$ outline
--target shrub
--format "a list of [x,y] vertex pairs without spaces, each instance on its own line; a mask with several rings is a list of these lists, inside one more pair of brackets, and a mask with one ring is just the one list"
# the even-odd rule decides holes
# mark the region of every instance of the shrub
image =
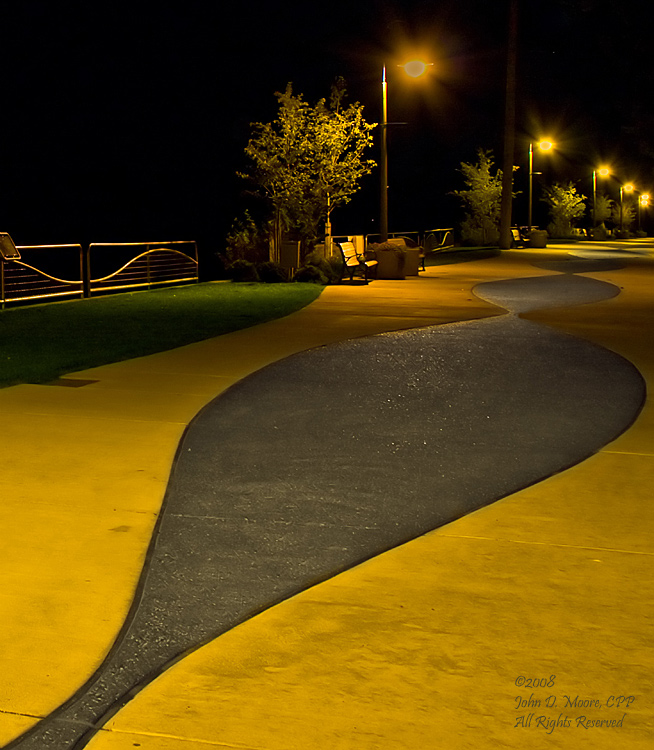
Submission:
[[312,267],[318,269],[325,277],[328,283],[335,282],[340,276],[335,275],[333,266],[323,257],[315,251],[313,251],[306,256],[304,265],[307,267]]
[[398,257],[402,257],[406,256],[406,250],[401,246],[397,245],[390,242],[382,242],[378,243],[371,243],[368,249],[375,253],[380,252],[390,251],[394,251],[397,253]]
[[293,282],[305,282],[325,285],[329,284],[329,280],[321,270],[315,266],[309,265],[305,265],[297,271],[293,278]]
[[249,261],[242,259],[236,259],[227,269],[229,276],[234,282],[255,282],[259,280],[256,267]]
[[368,247],[375,255],[386,252],[394,252],[399,261],[400,268],[403,268],[407,253],[405,248],[389,242],[383,242],[379,243],[373,243]]
[[340,280],[342,277],[344,269],[344,262],[342,257],[339,253],[339,255],[331,255],[327,260],[331,268],[334,280]]
[[244,217],[234,221],[232,228],[226,239],[226,256],[229,261],[234,261],[240,259],[250,260],[252,262],[262,261],[268,257],[269,250],[268,241],[268,232],[257,224],[249,212],[245,211]]
[[260,281],[267,283],[281,283],[287,281],[287,273],[280,265],[271,261],[267,261],[257,265],[257,270]]
[[490,246],[497,245],[499,241],[499,231],[496,224],[489,219],[483,217],[478,219],[468,216],[461,224],[461,235],[462,243],[466,246]]

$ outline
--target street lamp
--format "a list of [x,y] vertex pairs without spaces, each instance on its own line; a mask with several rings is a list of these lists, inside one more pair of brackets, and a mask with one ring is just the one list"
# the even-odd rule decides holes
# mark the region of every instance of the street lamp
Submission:
[[[542,173],[533,171],[533,156],[534,144],[530,141],[529,148],[529,183],[528,206],[528,230],[531,234],[532,226],[532,215],[533,193],[533,175]],[[541,151],[549,151],[554,148],[554,143],[548,140],[541,140],[536,144]]]
[[610,169],[607,167],[600,167],[593,170],[592,176],[593,178],[593,226],[597,226],[596,212],[597,214],[597,174],[601,177],[608,177],[610,174]]
[[623,192],[632,193],[635,189],[634,184],[629,183],[620,186],[620,228],[621,234],[624,230],[624,221],[623,198]]
[[[388,164],[387,141],[388,116],[386,69],[384,64],[382,71],[382,106],[381,139],[380,172],[381,183],[380,206],[380,241],[385,242],[388,238]],[[414,79],[424,74],[429,66],[434,63],[427,63],[417,60],[413,60],[397,67],[403,68],[406,74]]]
[[650,196],[648,193],[643,193],[639,196],[638,217],[638,226],[639,232],[641,229],[641,212],[642,208],[646,208],[649,206]]

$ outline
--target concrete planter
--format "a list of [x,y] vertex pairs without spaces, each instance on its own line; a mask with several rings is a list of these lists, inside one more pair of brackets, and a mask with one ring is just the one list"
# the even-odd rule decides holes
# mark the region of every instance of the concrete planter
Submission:
[[407,253],[404,249],[395,248],[391,249],[376,249],[376,260],[378,261],[377,270],[377,279],[390,279],[401,280],[405,279],[406,273],[405,269]]
[[407,247],[405,250],[406,254],[405,265],[405,276],[419,276],[420,256],[419,248],[411,248]]

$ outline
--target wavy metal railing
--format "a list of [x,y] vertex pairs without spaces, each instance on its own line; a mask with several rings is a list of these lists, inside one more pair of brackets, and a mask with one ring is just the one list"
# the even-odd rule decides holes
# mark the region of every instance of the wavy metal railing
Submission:
[[[0,301],[3,306],[7,303],[67,296],[84,296],[83,269],[83,248],[78,244],[59,245],[18,246],[20,258],[10,258],[0,261]],[[48,270],[48,264],[55,265],[51,251],[56,251],[57,257],[56,263],[60,269],[65,267],[78,278],[66,279],[56,275]]]
[[[172,241],[166,242],[131,243],[92,243],[89,247],[87,264],[88,286],[88,294],[124,289],[147,288],[158,285],[198,281],[198,262],[197,245],[195,241]],[[112,249],[111,255],[98,255],[100,248]],[[92,268],[99,267],[101,276],[92,278]],[[137,248],[145,248],[134,256]]]
[[[159,285],[195,282],[199,281],[197,245],[195,241],[177,241],[134,243],[92,243],[86,251],[78,244],[14,246],[10,238],[0,254],[0,304],[3,308],[7,303],[45,300],[51,298],[80,296],[85,297],[105,292],[154,287]],[[91,275],[91,265],[97,275],[94,279]]]

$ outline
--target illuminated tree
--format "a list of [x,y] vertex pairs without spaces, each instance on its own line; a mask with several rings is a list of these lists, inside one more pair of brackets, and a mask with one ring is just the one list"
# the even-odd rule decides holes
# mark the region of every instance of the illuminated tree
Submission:
[[345,88],[343,80],[339,79],[333,86],[329,102],[322,98],[313,108],[301,95],[294,95],[290,83],[284,93],[275,93],[280,106],[277,117],[272,123],[256,123],[252,125],[252,134],[245,151],[252,162],[252,169],[242,176],[254,182],[258,193],[265,197],[270,206],[274,237],[278,239],[282,231],[294,233],[309,247],[315,242],[319,226],[335,208],[348,202],[359,187],[360,179],[375,167],[374,161],[364,159],[365,150],[371,145],[373,124],[367,123],[363,117],[363,106],[357,103],[344,106]]
[[596,195],[592,232],[592,237],[597,240],[602,241],[606,240],[607,236],[607,230],[605,222],[612,219],[612,201],[603,192]]
[[603,193],[597,193],[596,198],[595,213],[594,220],[595,224],[600,225],[611,218],[612,213],[611,206],[611,200]]
[[545,195],[541,200],[548,204],[550,216],[552,220],[548,227],[549,234],[553,237],[563,238],[570,237],[575,223],[585,214],[586,208],[585,202],[586,196],[578,193],[574,183],[570,182],[563,184],[557,182],[551,186],[544,189]]
[[463,242],[479,245],[497,244],[499,237],[499,229],[502,189],[502,171],[498,169],[494,175],[492,171],[494,164],[491,150],[478,149],[478,160],[477,164],[462,163],[460,171],[463,175],[467,189],[453,191],[453,194],[461,198],[467,210],[465,219],[461,225]]
[[624,195],[622,209],[619,201],[612,203],[611,210],[611,219],[617,231],[622,231],[629,234],[637,215],[637,210],[632,197],[628,194]]

